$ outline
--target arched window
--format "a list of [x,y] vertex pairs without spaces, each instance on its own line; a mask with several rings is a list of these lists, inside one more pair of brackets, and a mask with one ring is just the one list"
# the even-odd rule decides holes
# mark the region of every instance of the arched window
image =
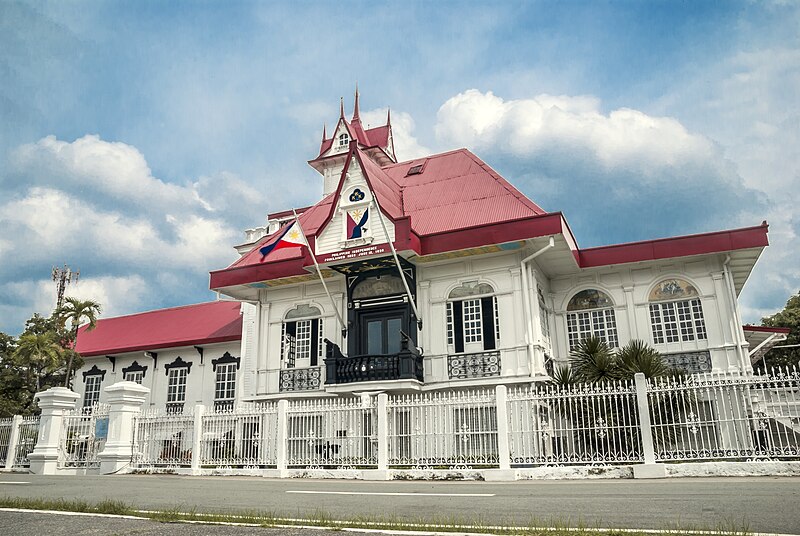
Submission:
[[339,143],[339,147],[344,147],[348,145],[350,140],[349,136],[347,133],[343,133],[338,137]]
[[497,298],[494,294],[494,288],[486,283],[466,282],[450,292],[446,308],[447,322],[447,344],[455,353],[470,352],[476,352],[496,349],[500,335]]
[[698,292],[694,286],[685,280],[676,278],[663,280],[654,287],[649,296],[651,324],[654,344],[659,344],[703,340],[707,339],[707,335],[702,308]]
[[615,315],[611,298],[604,292],[594,289],[586,289],[575,294],[567,304],[567,323],[569,350],[573,350],[579,342],[590,336],[594,336],[605,342],[611,347],[618,347],[618,339]]
[[323,327],[320,310],[316,307],[308,305],[299,305],[287,313],[282,326],[281,353],[283,368],[318,366],[320,357],[323,353]]

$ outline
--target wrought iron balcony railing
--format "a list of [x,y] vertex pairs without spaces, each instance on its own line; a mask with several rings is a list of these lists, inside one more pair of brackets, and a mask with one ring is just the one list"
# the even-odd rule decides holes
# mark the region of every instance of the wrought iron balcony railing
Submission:
[[403,335],[401,342],[401,351],[395,354],[377,355],[344,356],[337,345],[325,339],[326,349],[326,385],[371,381],[385,381],[411,379],[424,382],[423,358],[410,343],[408,337]]

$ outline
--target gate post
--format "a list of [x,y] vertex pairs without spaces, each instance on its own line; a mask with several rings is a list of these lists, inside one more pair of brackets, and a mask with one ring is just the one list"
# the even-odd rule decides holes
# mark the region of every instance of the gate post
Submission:
[[495,389],[496,418],[497,428],[497,441],[499,469],[489,469],[484,472],[484,477],[486,481],[511,481],[516,480],[516,471],[511,469],[510,462],[510,449],[508,428],[508,421],[507,386],[503,385],[497,385]]
[[[377,421],[376,426],[377,448],[377,469],[367,470],[362,471],[364,480],[389,480],[389,473],[388,469],[389,455],[388,449],[389,445],[388,410],[388,393],[381,392],[377,394],[376,413]],[[370,394],[362,394],[362,398],[369,398]]]
[[16,456],[16,452],[19,439],[19,433],[22,420],[22,415],[14,415],[12,419],[8,448],[5,464],[5,470],[12,470]]
[[130,464],[134,453],[135,417],[140,411],[150,390],[146,387],[131,381],[124,381],[116,383],[105,388],[109,409],[107,438],[103,449],[99,454],[101,474],[114,474]]
[[65,411],[74,409],[76,401],[80,398],[78,394],[64,387],[55,387],[35,394],[41,413],[37,444],[29,456],[30,464],[30,471],[35,474],[45,474],[49,475],[56,474],[63,421]]
[[643,373],[636,373],[634,377],[636,394],[637,407],[644,458],[644,464],[638,464],[633,466],[634,478],[661,478],[666,477],[666,470],[664,464],[657,464],[655,458],[654,445],[647,392],[647,382]]

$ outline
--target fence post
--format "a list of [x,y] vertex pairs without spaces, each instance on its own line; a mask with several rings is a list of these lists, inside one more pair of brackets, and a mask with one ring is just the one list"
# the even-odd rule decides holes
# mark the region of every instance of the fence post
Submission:
[[287,468],[288,434],[288,411],[289,403],[287,399],[278,400],[277,409],[277,434],[276,445],[277,449],[276,458],[276,466],[279,477],[284,478]]
[[377,394],[377,424],[378,470],[384,471],[388,471],[388,463],[389,459],[388,444],[389,440],[388,435],[388,394],[384,393]]
[[130,381],[116,383],[105,388],[109,409],[107,436],[104,448],[99,454],[101,474],[113,474],[127,466],[132,462],[134,453],[135,417],[140,411],[150,390],[146,387]]
[[647,391],[647,382],[643,373],[636,373],[634,377],[635,385],[637,406],[644,457],[644,464],[638,464],[633,466],[634,478],[662,478],[666,476],[666,470],[664,465],[656,463]]
[[37,444],[29,456],[31,472],[35,474],[56,474],[59,456],[63,420],[65,411],[74,409],[75,403],[81,396],[65,387],[54,387],[42,392],[36,393],[35,397],[41,410],[41,416]]
[[20,427],[22,423],[22,415],[14,415],[12,420],[7,453],[5,464],[5,470],[12,470],[16,456],[16,452],[19,438]]
[[488,481],[507,481],[516,479],[516,471],[512,470],[510,464],[510,451],[508,427],[508,405],[507,386],[503,385],[497,385],[495,389],[498,457],[499,469],[489,469],[484,472],[484,478]]
[[194,412],[193,440],[192,447],[191,470],[192,475],[200,475],[201,449],[201,445],[203,434],[203,418],[205,407],[201,404],[195,405]]

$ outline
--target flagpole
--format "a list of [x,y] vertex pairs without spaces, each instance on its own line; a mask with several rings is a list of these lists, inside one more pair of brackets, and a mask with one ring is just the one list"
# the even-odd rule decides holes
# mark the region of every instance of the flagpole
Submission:
[[377,200],[377,196],[372,191],[373,202],[386,238],[392,252],[394,259],[399,271],[401,279],[409,299],[412,308],[417,320],[418,328],[422,330],[422,318],[419,313],[413,298],[398,256],[392,240],[390,236]]
[[330,300],[342,328],[342,336],[347,337],[347,328],[333,298],[321,273],[321,270],[314,253],[309,246],[307,238],[299,221],[299,218],[294,208],[291,209],[295,218],[295,221],[308,248],[319,277],[327,296]]

